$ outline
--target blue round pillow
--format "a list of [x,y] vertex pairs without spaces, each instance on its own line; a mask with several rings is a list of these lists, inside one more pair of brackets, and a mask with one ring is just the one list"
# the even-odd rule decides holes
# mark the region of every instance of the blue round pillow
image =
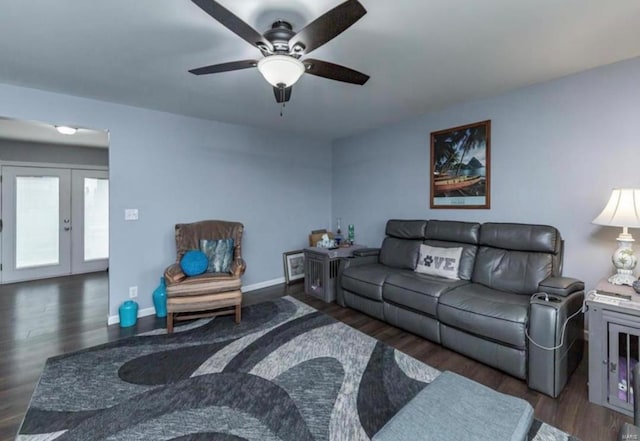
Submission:
[[205,253],[201,251],[197,250],[190,250],[185,253],[180,261],[180,265],[184,273],[188,276],[194,276],[202,274],[207,270],[208,264],[208,259]]

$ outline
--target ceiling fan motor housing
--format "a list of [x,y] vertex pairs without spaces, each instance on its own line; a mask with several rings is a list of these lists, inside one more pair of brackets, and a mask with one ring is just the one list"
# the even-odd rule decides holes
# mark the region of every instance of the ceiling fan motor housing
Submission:
[[264,33],[264,38],[271,42],[274,48],[274,54],[288,54],[300,56],[304,48],[302,44],[298,44],[293,48],[289,48],[289,41],[295,34],[292,26],[288,21],[278,20],[272,24],[272,27]]

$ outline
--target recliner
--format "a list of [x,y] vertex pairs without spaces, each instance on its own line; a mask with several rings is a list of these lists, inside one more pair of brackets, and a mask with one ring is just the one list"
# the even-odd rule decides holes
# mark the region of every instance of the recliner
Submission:
[[[552,396],[557,396],[582,357],[581,337],[584,317],[580,314],[567,325],[567,335],[562,345],[552,350],[546,350],[532,344],[526,336],[526,331],[538,344],[551,348],[559,345],[561,327],[569,316],[580,309],[584,295],[584,283],[575,279],[561,277],[563,244],[559,232],[551,226],[504,223],[480,223],[431,220],[389,220],[386,227],[386,237],[380,249],[356,250],[353,257],[341,261],[337,287],[337,300],[339,304],[357,309],[441,344],[527,381],[530,387]],[[457,280],[415,273],[408,263],[414,260],[422,243],[433,246],[463,248]],[[555,301],[545,301],[535,297],[535,293],[545,293]],[[358,285],[351,282],[353,277],[360,277]]]

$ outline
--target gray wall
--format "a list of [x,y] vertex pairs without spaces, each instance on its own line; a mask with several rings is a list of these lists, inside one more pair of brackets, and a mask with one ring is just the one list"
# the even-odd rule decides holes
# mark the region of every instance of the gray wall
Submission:
[[[110,172],[110,315],[117,314],[118,305],[128,297],[128,286],[139,286],[139,303],[141,308],[151,307],[151,292],[156,286],[164,268],[175,260],[173,229],[174,223],[213,218],[242,221],[245,225],[244,256],[248,264],[243,285],[251,285],[283,277],[282,252],[303,247],[310,229],[329,226],[331,205],[331,145],[327,141],[202,120],[109,103],[0,84],[0,115],[21,119],[49,122],[69,121],[80,126],[110,130],[109,166]],[[124,208],[139,208],[140,221],[124,222]]]
[[72,145],[52,144],[0,139],[0,160],[7,161],[32,162],[81,165],[104,166],[108,166],[108,149],[85,147]]
[[[357,242],[379,247],[383,235],[385,221],[390,218],[446,219],[477,221],[499,221],[550,224],[558,227],[566,241],[565,274],[583,279],[592,289],[599,278],[614,272],[610,260],[619,228],[599,227],[590,223],[604,207],[613,187],[640,187],[640,59],[634,59],[550,82],[525,88],[502,96],[454,106],[446,110],[335,142],[333,149],[333,218],[341,216],[344,224],[355,223]],[[492,119],[492,189],[490,210],[429,209],[429,132],[487,119]],[[640,230],[631,230],[639,241]]]

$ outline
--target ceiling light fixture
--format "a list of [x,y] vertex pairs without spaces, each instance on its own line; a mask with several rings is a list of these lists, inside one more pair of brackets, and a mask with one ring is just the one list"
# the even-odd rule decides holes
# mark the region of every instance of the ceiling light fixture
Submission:
[[266,80],[274,87],[282,87],[287,88],[295,84],[306,70],[305,66],[299,59],[286,55],[270,55],[258,61],[257,67]]
[[72,135],[76,134],[77,130],[78,129],[73,127],[67,126],[55,126],[56,130],[61,134],[66,135]]

